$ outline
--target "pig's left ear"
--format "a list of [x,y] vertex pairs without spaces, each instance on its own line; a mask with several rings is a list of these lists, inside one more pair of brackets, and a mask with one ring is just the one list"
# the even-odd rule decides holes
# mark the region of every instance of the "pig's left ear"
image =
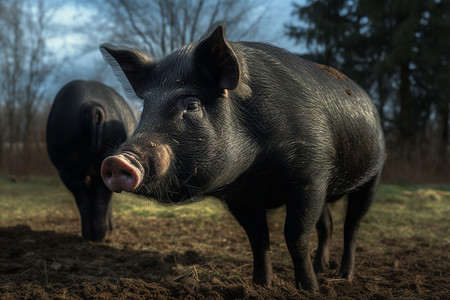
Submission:
[[117,47],[110,44],[101,44],[100,50],[105,60],[112,68],[114,73],[122,85],[127,97],[132,98],[136,97],[142,98],[148,79],[147,77],[153,67],[152,59],[148,55],[143,52],[125,47]]
[[220,89],[232,90],[236,88],[239,82],[240,76],[240,68],[238,60],[234,52],[226,41],[224,34],[224,25],[219,25],[210,35],[201,41],[196,48],[194,56],[195,65],[200,68],[201,71],[205,72],[214,79]]

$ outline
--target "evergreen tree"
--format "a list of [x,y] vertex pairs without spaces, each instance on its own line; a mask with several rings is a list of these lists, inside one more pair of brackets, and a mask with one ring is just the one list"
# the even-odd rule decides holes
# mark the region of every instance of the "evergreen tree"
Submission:
[[322,63],[331,65],[341,70],[360,84],[371,94],[379,109],[387,134],[401,140],[406,144],[413,144],[423,137],[429,127],[438,121],[441,129],[441,153],[445,156],[448,140],[450,86],[449,59],[450,40],[447,36],[450,32],[449,20],[450,16],[449,1],[431,0],[382,0],[378,1],[366,0],[308,0],[305,6],[294,4],[293,16],[297,17],[301,23],[286,25],[287,35],[299,42],[304,42],[312,52],[310,56]]

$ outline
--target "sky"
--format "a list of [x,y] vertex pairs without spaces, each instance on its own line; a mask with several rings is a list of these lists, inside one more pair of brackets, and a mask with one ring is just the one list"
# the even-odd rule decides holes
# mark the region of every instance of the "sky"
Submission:
[[[284,34],[284,24],[294,19],[291,16],[293,2],[298,3],[304,3],[305,0],[275,0],[270,2],[270,10],[267,15],[267,23],[263,20],[260,25],[266,27],[269,32],[266,38],[258,36],[254,41],[268,42],[287,49],[287,50],[295,52],[301,52],[302,49],[291,40],[288,39]],[[52,17],[53,22],[62,26],[69,26],[87,22],[95,15],[95,12],[90,5],[83,4],[83,1],[63,1],[59,6],[56,13]],[[82,43],[81,34],[72,32],[62,36],[55,37],[51,42],[51,45],[57,47],[63,47],[64,45],[75,46]],[[54,0],[46,0],[50,3],[59,3]]]
[[[57,29],[47,42],[52,52],[56,53],[56,56],[64,61],[60,74],[55,83],[55,94],[60,89],[56,87],[61,86],[67,82],[74,79],[101,80],[119,90],[120,86],[106,65],[102,60],[98,45],[110,41],[100,38],[90,37],[91,40],[85,40],[88,38],[85,34],[73,30],[73,28],[82,24],[89,25],[96,13],[89,1],[80,1],[44,0],[44,3],[50,7],[56,7],[55,11],[52,15],[52,21],[56,26]],[[259,25],[264,27],[263,31],[264,35],[255,36],[254,41],[270,43],[296,53],[306,52],[303,46],[297,45],[284,34],[284,24],[294,20],[291,15],[292,7],[292,2],[300,3],[304,3],[306,0],[274,0],[269,2],[271,7]],[[91,51],[85,51],[86,44],[92,44]],[[98,64],[104,64],[103,68]]]

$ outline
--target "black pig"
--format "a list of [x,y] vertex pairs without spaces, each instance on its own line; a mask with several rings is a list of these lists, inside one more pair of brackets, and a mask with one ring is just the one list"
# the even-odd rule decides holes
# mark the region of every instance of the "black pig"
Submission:
[[223,25],[211,29],[200,41],[189,44],[157,62],[140,51],[103,44],[101,51],[127,90],[143,100],[142,116],[135,132],[114,155],[107,158],[102,165],[102,176],[107,186],[116,193],[124,190],[154,198],[163,203],[180,202],[210,194],[224,201],[248,235],[254,258],[253,282],[270,286],[272,282],[272,268],[269,253],[269,236],[266,218],[267,210],[286,204],[285,239],[294,264],[296,287],[308,290],[318,290],[318,285],[309,254],[309,235],[315,224],[318,231],[319,243],[314,265],[317,272],[329,268],[329,247],[332,228],[332,222],[327,203],[348,195],[348,206],[345,227],[344,251],[339,275],[352,280],[354,272],[356,236],[360,222],[374,199],[385,155],[383,134],[378,114],[369,96],[355,83],[335,69],[308,61],[279,48],[261,43],[225,41]]
[[56,96],[51,109],[47,124],[47,146],[49,157],[58,171],[61,179],[68,189],[73,193],[81,216],[82,232],[83,238],[95,241],[103,240],[107,229],[113,230],[113,221],[111,205],[111,192],[105,185],[101,177],[100,170],[102,161],[118,147],[131,134],[136,122],[133,112],[121,96],[113,89],[99,82],[89,81],[72,81],[63,87]]

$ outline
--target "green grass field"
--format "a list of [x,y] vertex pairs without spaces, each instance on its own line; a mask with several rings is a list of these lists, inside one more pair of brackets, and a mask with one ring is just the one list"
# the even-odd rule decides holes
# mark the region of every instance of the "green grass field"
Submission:
[[[7,222],[14,219],[29,218],[35,215],[40,215],[44,212],[49,212],[53,211],[56,213],[67,212],[78,214],[75,202],[72,194],[68,191],[57,177],[37,177],[20,179],[16,182],[12,182],[8,179],[0,177],[0,221]],[[220,202],[213,199],[207,199],[198,203],[185,205],[174,207],[165,207],[148,200],[124,193],[125,194],[114,194],[113,199],[114,214],[122,216],[134,216],[181,217],[220,217],[220,215],[227,213]]]
[[[380,186],[377,198],[370,211],[363,221],[362,230],[371,234],[360,234],[361,239],[373,239],[377,240],[382,236],[405,238],[411,236],[422,236],[440,243],[450,243],[450,186],[436,185],[421,186],[384,184]],[[7,224],[22,219],[29,219],[44,212],[49,213],[78,215],[74,199],[57,177],[38,177],[18,179],[15,183],[6,178],[0,178],[0,223]],[[146,216],[166,218],[208,218],[216,220],[220,220],[229,214],[222,204],[214,199],[206,199],[197,203],[166,207],[159,205],[154,202],[128,194],[113,194],[113,207],[115,216]],[[345,201],[339,201],[330,207],[336,224],[342,224],[344,219]],[[430,227],[435,229],[430,231]]]

